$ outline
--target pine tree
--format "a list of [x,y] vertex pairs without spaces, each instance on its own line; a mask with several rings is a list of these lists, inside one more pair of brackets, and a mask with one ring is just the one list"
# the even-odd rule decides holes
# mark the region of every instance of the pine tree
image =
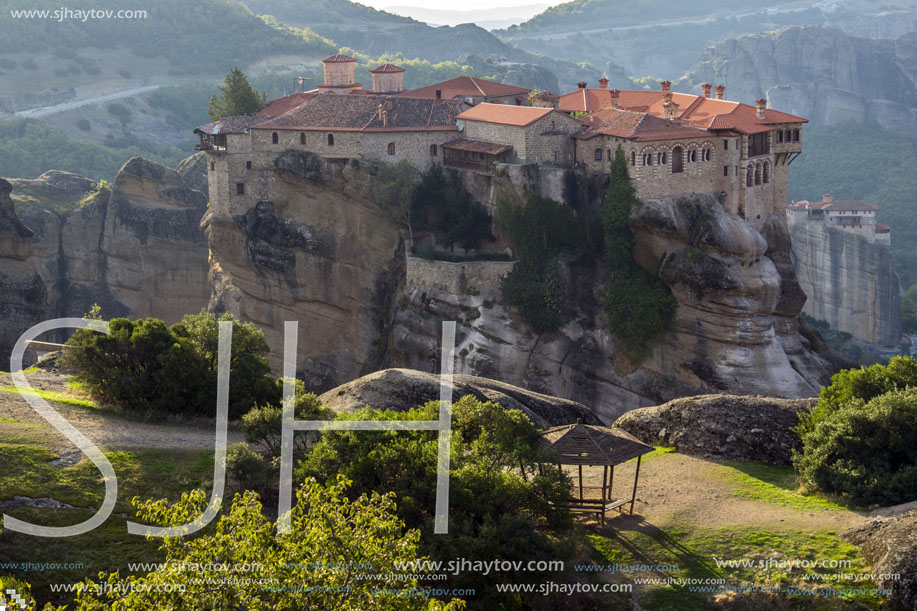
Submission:
[[212,121],[217,121],[227,116],[253,115],[259,111],[261,101],[266,99],[266,92],[259,93],[249,83],[246,77],[238,67],[233,67],[225,78],[225,85],[219,88],[221,96],[218,98],[216,94],[212,95],[208,108],[208,115]]

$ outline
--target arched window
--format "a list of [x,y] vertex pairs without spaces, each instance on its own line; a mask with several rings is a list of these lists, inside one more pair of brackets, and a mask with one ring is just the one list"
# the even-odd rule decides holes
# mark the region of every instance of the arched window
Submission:
[[328,134],[327,137],[327,142],[328,146],[333,146],[334,144],[334,135],[332,134]]
[[643,156],[643,165],[646,166],[652,166],[653,164],[653,154],[651,153],[644,153]]
[[[610,162],[613,158],[613,154],[611,149],[607,149],[607,158]],[[617,157],[617,153],[615,150],[614,159],[618,158]]]
[[430,156],[436,157],[438,153],[437,152],[437,145],[433,143],[430,147]]
[[762,179],[763,183],[768,183],[769,181],[770,168],[769,167],[769,162],[765,162],[763,166],[763,174]]
[[754,180],[754,184],[757,185],[761,184],[761,165],[757,164],[755,167]]
[[687,161],[690,162],[696,162],[696,150],[693,149],[688,151],[687,156]]
[[301,132],[300,135],[300,143],[301,145],[305,145],[306,143],[306,134],[303,132]]
[[[683,173],[683,149],[679,146],[675,146],[672,151],[673,155],[672,162],[672,173]],[[695,151],[691,151],[692,155]]]
[[707,162],[711,160],[711,149],[707,148],[705,148],[702,153],[703,161]]
[[752,165],[748,165],[746,173],[746,186],[749,187],[753,186],[754,182],[753,183],[754,177],[754,171]]
[[388,144],[387,151],[388,149],[388,155],[395,155],[395,145],[393,142]]
[[601,148],[596,148],[594,152],[594,160],[597,161],[602,161],[603,157],[603,153]]
[[666,165],[667,163],[667,154],[666,152],[662,152],[658,154],[658,165]]
[[632,151],[631,156],[631,165],[634,166],[635,166],[636,160],[636,155],[635,151]]
[[279,140],[279,137],[277,132],[273,132],[272,135],[272,143],[274,144],[278,144]]

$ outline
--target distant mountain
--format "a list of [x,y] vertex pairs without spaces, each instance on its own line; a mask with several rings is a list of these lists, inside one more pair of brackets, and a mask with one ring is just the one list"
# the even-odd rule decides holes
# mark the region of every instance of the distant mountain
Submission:
[[254,13],[271,15],[283,22],[298,27],[307,27],[315,31],[324,26],[341,29],[354,29],[363,30],[389,26],[419,23],[413,19],[378,10],[349,0],[245,0],[244,2]]
[[703,82],[726,85],[726,98],[746,102],[765,96],[770,106],[809,118],[815,124],[833,124],[848,120],[860,123],[877,122],[888,128],[905,132],[917,136],[917,32],[890,40],[852,37],[838,30],[819,26],[781,28],[777,31],[746,35],[725,40],[707,49],[693,68],[673,84],[673,89],[695,93]]

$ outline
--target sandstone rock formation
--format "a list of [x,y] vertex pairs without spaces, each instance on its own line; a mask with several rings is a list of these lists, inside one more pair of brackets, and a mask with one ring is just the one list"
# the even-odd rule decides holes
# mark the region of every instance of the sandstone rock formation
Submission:
[[891,590],[893,600],[897,601],[901,609],[917,609],[917,511],[911,511],[906,514],[890,518],[882,518],[874,519],[844,534],[843,538],[859,547],[872,568],[871,572],[879,577],[876,583],[877,587]]
[[869,344],[886,347],[895,347],[900,342],[902,331],[899,285],[888,246],[871,242],[864,236],[828,226],[823,222],[803,222],[791,223],[792,252],[797,278],[808,299],[803,311],[815,319],[828,322],[833,329],[850,333],[855,338]]
[[702,83],[725,84],[727,99],[749,102],[763,96],[768,100],[768,106],[808,118],[814,123],[832,124],[851,119],[858,122],[875,121],[891,129],[917,133],[917,71],[914,59],[917,55],[917,34],[910,33],[893,40],[857,38],[837,30],[820,26],[795,26],[764,33],[750,34],[724,40],[705,50],[698,63],[673,85],[674,90],[696,93]]
[[[436,374],[407,369],[387,369],[364,376],[333,389],[319,396],[323,405],[337,412],[351,413],[368,405],[376,409],[403,411],[422,405],[430,401],[438,401],[440,394],[440,377]],[[602,424],[595,414],[585,406],[575,402],[534,392],[491,379],[465,375],[453,375],[453,400],[458,401],[462,396],[471,395],[483,401],[491,401],[509,409],[518,409],[524,412],[539,429],[575,422],[578,418],[588,424]]]
[[799,423],[799,412],[808,410],[815,403],[814,399],[785,400],[766,397],[717,394],[676,399],[661,405],[633,410],[620,417],[614,424],[648,444],[667,444],[686,454],[786,465],[791,464],[791,451],[800,447],[800,437],[789,429]]
[[[63,172],[49,172],[34,180],[0,181],[0,283],[0,352],[8,352],[20,335],[31,325],[51,318],[83,315],[95,304],[101,305],[104,316],[158,317],[172,323],[185,314],[197,312],[207,305],[210,294],[206,241],[198,226],[207,204],[203,194],[188,187],[177,172],[136,157],[123,166],[109,192],[86,178]],[[15,211],[10,194],[28,194]],[[62,340],[67,334],[60,332],[50,339]]]
[[310,389],[325,390],[379,368],[376,358],[383,320],[383,305],[396,283],[400,244],[398,224],[369,198],[370,172],[358,162],[344,159],[321,160],[315,155],[289,150],[264,177],[264,183],[270,185],[270,198],[245,211],[209,210],[202,223],[212,252],[211,281],[214,290],[210,309],[228,312],[259,325],[266,335],[275,368],[279,372],[285,321],[299,321],[298,371]]

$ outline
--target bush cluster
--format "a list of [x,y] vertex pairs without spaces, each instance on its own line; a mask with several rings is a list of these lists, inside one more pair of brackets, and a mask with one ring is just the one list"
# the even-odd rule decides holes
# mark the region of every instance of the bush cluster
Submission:
[[917,363],[911,357],[894,357],[887,366],[878,365],[843,371],[835,375],[830,386],[823,388],[817,406],[802,418],[797,430],[802,439],[802,449],[794,454],[793,463],[805,487],[838,495],[857,505],[894,504],[910,501],[917,497],[917,413]]
[[279,390],[270,376],[266,356],[269,351],[263,333],[252,324],[235,321],[228,313],[219,318],[207,312],[194,315],[186,315],[180,322],[170,327],[158,319],[150,318],[134,321],[122,318],[112,319],[109,324],[110,334],[105,334],[89,329],[79,329],[67,343],[71,347],[63,356],[62,364],[75,372],[76,376],[99,401],[143,417],[160,417],[168,415],[212,416],[216,413],[218,321],[233,320],[232,351],[230,363],[229,418],[239,418],[256,404],[279,401]]

